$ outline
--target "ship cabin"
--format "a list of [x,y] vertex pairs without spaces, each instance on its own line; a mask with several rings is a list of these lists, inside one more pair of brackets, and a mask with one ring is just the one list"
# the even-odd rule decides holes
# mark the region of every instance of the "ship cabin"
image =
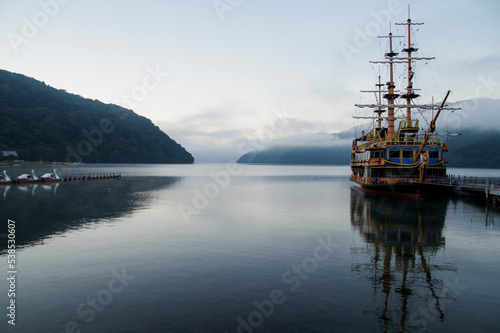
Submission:
[[[354,140],[351,155],[352,180],[368,184],[380,184],[409,183],[423,181],[437,183],[446,183],[446,170],[444,158],[444,154],[448,149],[447,143],[443,143],[440,138],[434,135],[429,136],[426,141],[425,134],[417,134],[414,129],[418,127],[418,121],[411,119],[412,125],[410,131],[404,122],[401,122],[398,130],[392,138],[389,137],[387,128],[376,128],[367,133],[362,132],[362,136]],[[422,160],[427,161],[422,171],[421,164]],[[419,152],[423,144],[424,145],[420,153]]]

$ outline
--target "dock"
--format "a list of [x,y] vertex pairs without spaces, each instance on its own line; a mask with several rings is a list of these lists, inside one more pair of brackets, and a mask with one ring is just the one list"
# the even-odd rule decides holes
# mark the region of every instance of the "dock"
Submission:
[[484,196],[487,202],[490,202],[494,204],[500,204],[500,178],[471,177],[464,177],[452,175],[448,175],[449,183],[454,187],[458,194],[476,196]]
[[94,173],[90,174],[71,174],[73,175],[66,174],[61,176],[61,181],[69,182],[70,181],[82,181],[91,180],[104,179],[121,178],[121,174],[119,173]]
[[0,185],[7,185],[16,184],[23,185],[41,183],[69,182],[72,181],[84,181],[104,179],[117,179],[121,178],[121,173],[101,173],[79,174],[65,174],[61,176],[57,175],[56,170],[54,170],[54,173],[47,173],[40,177],[36,176],[33,169],[30,174],[24,174],[20,176],[15,179],[11,179],[4,170],[4,175],[0,177]]

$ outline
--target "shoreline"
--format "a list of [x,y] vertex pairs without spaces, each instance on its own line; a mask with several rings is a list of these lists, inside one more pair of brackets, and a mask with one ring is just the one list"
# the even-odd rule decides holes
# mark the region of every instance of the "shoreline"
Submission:
[[20,162],[18,161],[16,162],[0,162],[0,166],[14,166],[33,165],[83,165],[82,163],[78,163],[60,162],[50,162],[30,161],[24,161]]

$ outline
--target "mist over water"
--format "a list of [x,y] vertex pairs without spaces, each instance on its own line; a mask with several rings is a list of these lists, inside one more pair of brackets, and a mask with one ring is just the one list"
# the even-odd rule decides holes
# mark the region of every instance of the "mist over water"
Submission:
[[[365,196],[351,189],[348,167],[239,165],[233,164],[197,164],[193,165],[99,165],[60,168],[59,173],[122,173],[121,179],[68,182],[50,185],[0,186],[0,233],[7,234],[7,219],[16,221],[17,274],[16,297],[16,326],[8,325],[6,316],[8,280],[0,280],[0,298],[4,313],[0,325],[1,332],[62,332],[66,331],[99,332],[422,332],[492,332],[500,323],[496,311],[500,305],[500,287],[497,282],[500,275],[498,209],[468,199],[456,198],[418,202]],[[450,174],[492,177],[499,174],[497,170],[449,169]],[[7,245],[2,236],[0,246],[2,268],[7,275]],[[21,166],[8,169],[10,177],[26,172]]]

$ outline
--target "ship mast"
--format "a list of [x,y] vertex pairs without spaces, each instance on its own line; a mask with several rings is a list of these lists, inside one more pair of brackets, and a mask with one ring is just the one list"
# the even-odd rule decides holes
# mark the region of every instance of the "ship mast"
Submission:
[[[389,102],[385,105],[379,103],[378,108],[379,109],[374,112],[378,113],[380,119],[381,112],[380,111],[381,107],[387,107],[388,114],[386,119],[388,124],[387,138],[390,140],[395,138],[395,110],[396,106],[394,100],[400,96],[395,90],[394,75],[394,71],[393,66],[395,62],[394,60],[398,60],[397,55],[399,54],[393,51],[393,38],[404,37],[402,36],[394,36],[391,31],[388,36],[379,36],[379,38],[389,38],[389,52],[385,54],[385,58],[389,60],[385,61],[370,61],[370,63],[389,63],[390,77],[387,83],[387,93],[383,97]],[[362,107],[371,107],[368,105],[358,104],[355,106]]]
[[[382,113],[386,112],[380,107],[375,111],[377,113],[378,117],[378,125],[377,129],[379,129],[380,130],[382,126]],[[381,104],[382,91],[381,89],[383,85],[381,82],[381,78],[379,74],[378,79],[378,84],[375,85],[378,87],[378,103]]]
[[[370,61],[370,63],[379,64],[389,64],[390,77],[387,83],[387,90],[383,90],[384,93],[383,98],[387,100],[387,105],[380,102],[380,93],[377,104],[354,104],[360,108],[373,108],[378,117],[369,117],[355,116],[354,118],[362,119],[366,118],[373,119],[378,119],[378,129],[382,128],[381,122],[383,109],[387,108],[388,113],[385,119],[387,122],[387,132],[386,137],[390,142],[396,138],[395,123],[396,119],[395,114],[396,109],[406,109],[406,119],[400,123],[400,129],[401,133],[417,133],[419,130],[419,124],[418,120],[412,120],[411,108],[428,109],[434,109],[439,108],[435,105],[421,104],[413,104],[413,100],[421,95],[416,93],[417,89],[413,88],[413,80],[415,73],[412,65],[414,61],[423,60],[433,60],[435,57],[417,57],[413,54],[419,50],[412,45],[411,28],[414,25],[423,25],[423,23],[415,23],[410,20],[410,10],[408,7],[408,20],[404,23],[395,23],[399,25],[407,26],[407,46],[403,50],[407,55],[402,57],[398,57],[398,53],[393,51],[393,38],[405,37],[403,36],[394,36],[391,31],[388,36],[377,36],[380,38],[389,38],[389,52],[385,54],[385,60],[381,61]],[[405,91],[401,95],[395,90],[394,75],[394,64],[406,64],[407,68],[407,86]],[[396,104],[395,100],[399,97],[406,100],[406,103]],[[461,108],[449,108],[442,106],[438,109],[457,110]],[[381,92],[380,87],[380,79],[379,77],[378,91],[360,91],[363,92]]]
[[396,25],[407,25],[407,48],[402,50],[402,51],[407,53],[407,72],[408,82],[406,94],[402,95],[402,98],[406,99],[407,111],[407,127],[411,127],[411,100],[420,96],[414,92],[412,80],[415,74],[412,69],[412,52],[416,52],[419,48],[414,48],[411,43],[411,25],[423,25],[423,23],[412,23],[410,17],[410,8],[408,5],[408,18],[406,23],[396,23]]
[[399,95],[394,93],[395,83],[394,85],[393,62],[393,58],[399,54],[393,51],[392,41],[393,37],[392,32],[390,32],[388,37],[389,39],[389,53],[385,53],[385,57],[389,59],[390,77],[390,82],[387,83],[388,87],[388,93],[383,96],[388,100],[388,115],[387,119],[388,123],[388,133],[387,137],[392,140],[395,136],[394,127],[395,119],[394,112],[395,108],[394,105],[394,101]]

